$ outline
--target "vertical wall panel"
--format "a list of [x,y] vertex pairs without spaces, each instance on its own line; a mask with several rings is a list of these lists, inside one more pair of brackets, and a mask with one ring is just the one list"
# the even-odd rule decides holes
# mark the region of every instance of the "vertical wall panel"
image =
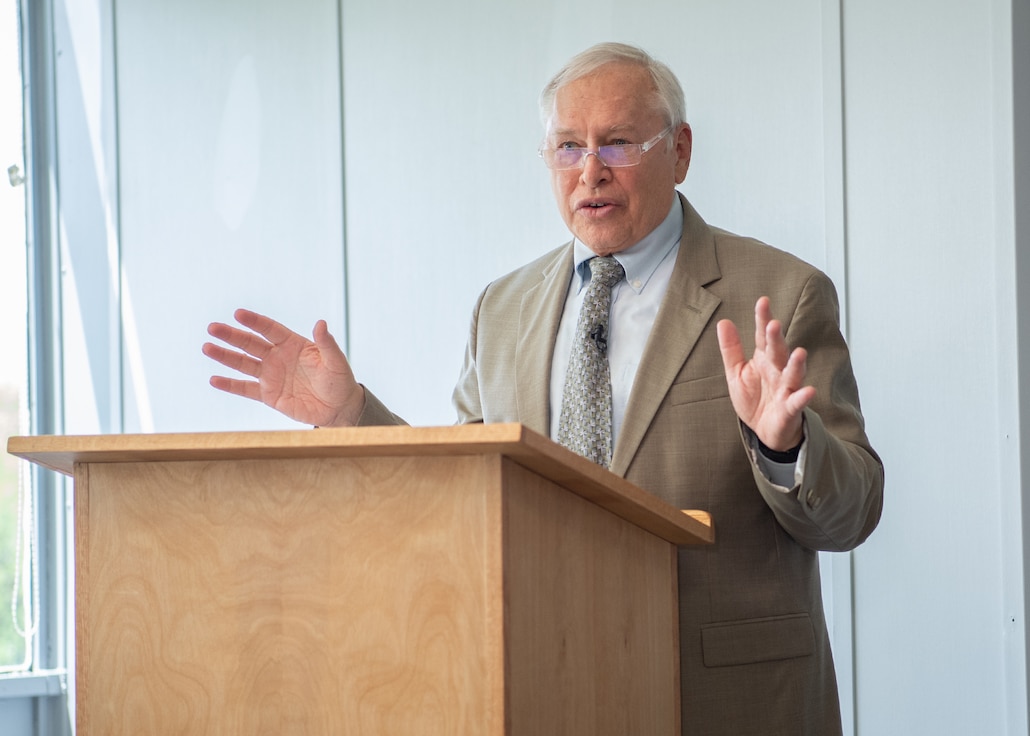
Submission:
[[[1011,26],[998,22],[994,28],[996,109],[999,113],[995,135],[1012,144],[996,146],[995,173],[999,194],[998,210],[999,222],[1012,222],[1013,234],[998,244],[999,295],[999,338],[1009,343],[1009,353],[1015,355],[1015,364],[1007,364],[1000,375],[1000,459],[1003,494],[1002,525],[1004,568],[1003,596],[1005,633],[1006,712],[1009,735],[1029,732],[1028,724],[1028,605],[1027,572],[1030,567],[1030,505],[1027,501],[1030,475],[1030,1],[994,0],[993,9],[996,19],[1011,19]],[[1008,172],[1008,161],[1012,161],[1013,173]]]
[[110,0],[60,1],[53,3],[56,87],[59,215],[57,222],[58,249],[62,266],[62,347],[64,367],[64,431],[71,433],[117,432],[121,430],[121,391],[118,262],[119,257],[118,232],[117,144],[113,25]]
[[855,553],[858,732],[869,734],[1001,734],[1006,732],[1005,613],[1000,605],[1004,588],[1000,519],[1013,488],[1002,485],[999,466],[1016,460],[1000,454],[998,407],[1010,400],[998,389],[999,368],[1015,360],[1015,336],[996,331],[996,310],[1010,300],[1010,288],[998,279],[1011,268],[997,245],[1012,234],[998,214],[996,179],[1011,164],[995,154],[998,130],[995,86],[994,22],[1007,26],[1007,17],[992,15],[992,2],[864,2],[844,4],[848,251],[851,339],[870,428],[887,467],[887,495],[883,521],[873,538]]
[[457,377],[475,297],[487,282],[566,240],[566,232],[552,202],[546,170],[536,154],[541,138],[535,99],[548,71],[537,30],[548,14],[540,3],[493,4],[447,0],[428,4],[412,0],[384,0],[378,3],[343,3],[349,312],[351,354],[356,374],[401,415],[416,424],[449,424],[455,420],[449,396]]
[[214,365],[199,353],[209,320],[228,320],[237,305],[265,312],[308,334],[316,319],[324,316],[343,337],[343,256],[339,57],[337,5],[333,0],[310,0],[297,4],[242,0],[200,1],[140,0],[117,4],[118,103],[126,427],[129,431],[246,428],[293,426],[263,406],[217,393],[206,384]]

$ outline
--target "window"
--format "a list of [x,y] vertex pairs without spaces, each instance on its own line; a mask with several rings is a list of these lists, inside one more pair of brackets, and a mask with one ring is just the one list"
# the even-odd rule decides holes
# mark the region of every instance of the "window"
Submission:
[[[19,56],[20,44],[18,4],[8,0],[0,10],[0,98],[5,102],[0,108],[0,163],[4,170],[0,187],[0,328],[5,338],[0,357],[0,425],[4,437],[27,432],[26,391],[27,364],[26,251],[22,108],[22,81]],[[35,580],[34,501],[23,465],[5,452],[0,460],[0,673],[27,670],[32,663],[34,624],[38,611]]]
[[[10,434],[53,433],[59,428],[60,404],[53,397],[60,391],[53,346],[59,333],[59,316],[53,308],[51,295],[58,276],[53,221],[55,190],[55,132],[51,4],[26,0],[0,0],[0,279],[0,326],[4,330],[0,358],[0,425],[5,431],[3,445]],[[5,445],[0,458],[0,730],[6,736],[62,735],[72,733],[70,714],[74,706],[67,673],[71,665],[69,527],[67,510],[70,504],[70,487],[55,476],[8,457]]]

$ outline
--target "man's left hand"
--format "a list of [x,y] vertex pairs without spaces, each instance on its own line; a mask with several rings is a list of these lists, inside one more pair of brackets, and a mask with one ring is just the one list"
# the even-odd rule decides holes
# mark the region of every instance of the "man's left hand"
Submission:
[[762,296],[755,306],[755,351],[750,360],[746,360],[736,326],[730,320],[721,320],[716,327],[732,403],[738,416],[757,436],[762,443],[772,450],[784,452],[798,446],[803,440],[802,412],[815,395],[815,387],[803,385],[807,368],[807,352],[800,347],[789,352],[780,321],[772,319],[769,298]]

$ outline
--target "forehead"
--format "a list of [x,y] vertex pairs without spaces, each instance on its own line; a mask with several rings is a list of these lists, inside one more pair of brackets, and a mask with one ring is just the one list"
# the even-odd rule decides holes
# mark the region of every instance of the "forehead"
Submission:
[[662,115],[658,94],[650,75],[645,68],[634,64],[613,63],[601,67],[592,73],[568,83],[557,90],[548,124],[548,133],[634,130],[639,127],[648,127]]

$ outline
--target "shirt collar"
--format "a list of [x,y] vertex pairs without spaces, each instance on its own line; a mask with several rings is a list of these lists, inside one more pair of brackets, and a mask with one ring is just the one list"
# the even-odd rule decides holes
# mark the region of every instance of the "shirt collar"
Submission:
[[[674,196],[670,211],[662,223],[640,241],[629,248],[613,255],[624,268],[628,285],[639,294],[644,289],[657,268],[682,237],[683,211],[678,197]],[[590,278],[590,269],[586,262],[597,255],[591,249],[576,238],[574,245],[574,265],[579,278],[577,290],[581,290]]]

